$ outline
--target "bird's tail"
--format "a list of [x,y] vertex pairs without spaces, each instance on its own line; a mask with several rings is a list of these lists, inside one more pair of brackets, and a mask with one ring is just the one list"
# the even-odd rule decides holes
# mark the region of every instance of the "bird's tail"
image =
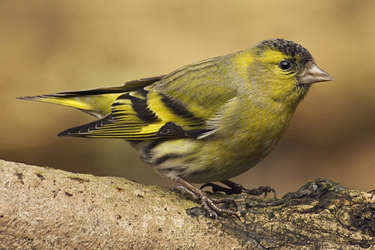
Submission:
[[76,91],[60,92],[53,94],[48,95],[32,96],[20,97],[16,99],[29,100],[48,103],[56,104],[76,108],[82,111],[94,116],[99,119],[111,113],[111,106],[118,97],[131,91],[137,90],[160,80],[164,76],[156,76],[158,77],[145,78],[131,81],[127,82],[120,86],[110,87],[105,87],[87,90]]
[[111,105],[118,97],[124,93],[97,94],[99,95],[88,95],[80,94],[80,90],[75,92],[66,92],[53,94],[49,95],[31,96],[21,97],[16,99],[35,101],[49,103],[76,108],[84,112],[94,116],[99,119],[107,115],[111,112]]

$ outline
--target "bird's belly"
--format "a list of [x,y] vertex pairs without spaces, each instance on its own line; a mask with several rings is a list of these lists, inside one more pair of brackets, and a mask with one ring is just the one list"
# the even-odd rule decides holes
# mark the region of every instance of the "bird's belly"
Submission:
[[224,140],[199,140],[188,138],[169,140],[162,141],[158,140],[135,142],[131,143],[134,148],[138,150],[143,161],[154,169],[159,174],[173,180],[178,176],[190,182],[200,183],[225,180],[241,174],[253,167],[267,155],[274,147],[276,143],[272,141],[256,142],[250,142],[239,144],[230,144]]

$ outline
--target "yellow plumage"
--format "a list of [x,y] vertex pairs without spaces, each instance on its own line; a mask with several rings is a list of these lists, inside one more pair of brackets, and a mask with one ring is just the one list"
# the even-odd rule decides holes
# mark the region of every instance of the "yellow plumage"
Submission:
[[[162,175],[182,183],[185,187],[184,191],[201,200],[204,208],[214,217],[221,213],[234,214],[232,210],[220,209],[216,205],[219,201],[210,198],[201,190],[193,186],[188,182],[204,182],[221,181],[225,184],[234,187],[228,179],[244,172],[254,166],[271,152],[286,130],[297,106],[304,97],[312,83],[334,79],[316,66],[310,53],[300,45],[283,39],[271,39],[239,52],[202,61],[182,67],[167,75],[131,81],[117,87],[107,87],[90,90],[66,92],[62,92],[51,95],[20,98],[74,107],[99,118],[96,121],[64,131],[58,136],[72,136],[102,138],[118,138],[126,140],[139,152],[142,160]],[[215,187],[219,190],[230,193],[227,189]],[[257,192],[269,192],[270,189]]]

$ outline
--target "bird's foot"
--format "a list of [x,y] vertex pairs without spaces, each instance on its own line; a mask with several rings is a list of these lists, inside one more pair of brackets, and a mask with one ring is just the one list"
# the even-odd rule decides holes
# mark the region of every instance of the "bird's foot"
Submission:
[[268,193],[272,192],[274,194],[274,198],[276,198],[276,193],[275,189],[269,186],[261,186],[257,188],[252,189],[248,189],[244,188],[241,184],[236,183],[229,180],[221,181],[221,183],[222,183],[229,187],[230,188],[226,188],[216,184],[211,183],[207,183],[201,186],[201,189],[205,188],[203,187],[211,186],[213,192],[223,192],[229,195],[230,194],[235,194],[246,193],[252,195],[256,195],[258,196],[264,193],[266,195],[263,197],[266,197]]
[[208,212],[210,217],[217,219],[219,215],[223,215],[224,214],[236,216],[238,219],[238,215],[236,213],[236,209],[232,208],[221,208],[216,205],[222,203],[231,204],[236,207],[236,203],[233,199],[225,197],[226,198],[211,198],[207,193],[188,182],[180,178],[176,180],[184,186],[176,186],[173,190],[179,190],[183,195],[187,194],[191,196],[194,200],[200,200],[203,208]]

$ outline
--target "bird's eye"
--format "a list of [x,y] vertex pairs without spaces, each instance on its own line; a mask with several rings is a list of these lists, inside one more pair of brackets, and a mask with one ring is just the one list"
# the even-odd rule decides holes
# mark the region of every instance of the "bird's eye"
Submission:
[[279,64],[279,68],[283,70],[291,70],[292,68],[292,63],[286,60],[282,60]]

